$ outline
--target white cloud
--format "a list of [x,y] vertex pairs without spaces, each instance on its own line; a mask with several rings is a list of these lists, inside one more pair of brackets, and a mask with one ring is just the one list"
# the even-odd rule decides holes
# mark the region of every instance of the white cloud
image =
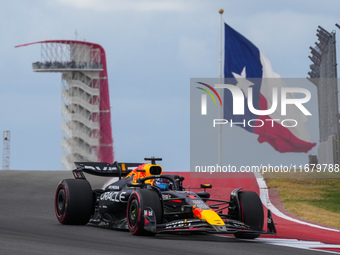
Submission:
[[170,0],[56,0],[61,4],[70,6],[74,8],[81,9],[86,9],[98,11],[132,11],[143,12],[166,11],[184,11],[189,7],[188,1]]

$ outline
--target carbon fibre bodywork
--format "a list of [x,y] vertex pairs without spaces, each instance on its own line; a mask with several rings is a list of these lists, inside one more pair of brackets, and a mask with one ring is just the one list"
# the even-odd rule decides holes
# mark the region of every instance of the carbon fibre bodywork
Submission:
[[[186,190],[183,186],[184,177],[177,175],[164,175],[160,166],[155,164],[155,160],[161,160],[151,158],[151,164],[128,163],[115,163],[111,165],[104,163],[76,163],[77,168],[73,172],[75,179],[86,179],[84,172],[90,174],[101,176],[119,177],[119,180],[112,182],[102,189],[93,190],[93,211],[89,222],[93,224],[101,225],[114,228],[129,229],[128,219],[129,215],[129,200],[132,194],[136,194],[137,190],[145,190],[144,193],[151,192],[158,195],[156,200],[160,199],[161,213],[151,206],[144,206],[141,210],[144,221],[143,226],[146,231],[151,233],[174,232],[204,232],[226,234],[237,234],[254,238],[261,234],[276,234],[275,224],[268,209],[267,230],[263,230],[263,209],[261,204],[262,215],[258,215],[254,217],[262,217],[262,225],[260,220],[258,225],[254,224],[246,224],[246,222],[255,222],[247,220],[244,216],[244,209],[240,200],[240,192],[241,188],[236,189],[231,193],[229,201],[214,199],[210,198],[210,194],[206,190],[212,185],[201,185],[202,191],[194,192],[190,190]],[[153,185],[153,181],[160,178],[167,179],[171,185],[169,189],[161,190]]]

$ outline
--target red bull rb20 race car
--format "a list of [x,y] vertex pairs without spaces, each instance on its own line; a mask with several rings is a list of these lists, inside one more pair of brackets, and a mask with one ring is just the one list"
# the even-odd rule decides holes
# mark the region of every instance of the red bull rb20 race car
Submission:
[[[84,225],[88,223],[120,229],[127,229],[134,235],[152,235],[170,232],[205,232],[219,234],[232,234],[236,237],[251,239],[256,238],[263,234],[276,235],[275,225],[269,210],[267,216],[267,230],[263,230],[264,222],[264,213],[261,201],[257,193],[250,191],[242,191],[242,188],[237,188],[231,192],[229,201],[210,198],[210,193],[206,190],[213,187],[209,184],[202,184],[197,188],[202,190],[194,193],[192,189],[186,190],[183,186],[184,177],[176,174],[162,174],[162,167],[156,163],[161,158],[146,158],[151,164],[139,163],[121,163],[115,162],[114,164],[100,163],[76,162],[76,169],[72,171],[75,179],[65,179],[60,182],[57,188],[55,198],[55,211],[58,221],[62,224]],[[117,181],[112,182],[102,189],[93,189],[83,173],[106,177],[118,177]]]

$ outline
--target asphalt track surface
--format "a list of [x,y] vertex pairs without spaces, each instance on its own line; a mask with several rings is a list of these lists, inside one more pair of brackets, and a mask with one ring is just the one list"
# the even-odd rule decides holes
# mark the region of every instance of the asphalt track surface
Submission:
[[[5,171],[1,170],[0,178],[0,254],[32,255],[63,254],[79,254],[83,255],[92,254],[170,254],[205,254],[262,254],[273,254],[277,255],[284,254],[321,254],[317,251],[306,250],[247,241],[234,238],[229,238],[206,234],[185,235],[173,234],[160,234],[153,237],[139,237],[131,235],[128,231],[121,231],[88,225],[84,226],[68,226],[62,225],[57,221],[54,211],[54,200],[55,190],[60,180],[67,178],[73,178],[71,172],[53,171]],[[100,188],[105,181],[105,178],[91,177],[90,182],[93,188]]]

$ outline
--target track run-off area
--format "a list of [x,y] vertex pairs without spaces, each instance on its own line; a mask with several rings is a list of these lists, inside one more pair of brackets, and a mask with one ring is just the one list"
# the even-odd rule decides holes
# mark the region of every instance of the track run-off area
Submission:
[[[230,193],[234,188],[242,187],[246,190],[256,191],[259,195],[265,207],[269,207],[272,211],[278,234],[276,237],[264,236],[254,240],[245,240],[237,239],[232,236],[205,234],[160,234],[153,237],[145,237],[133,236],[127,231],[114,230],[90,225],[82,226],[69,226],[61,225],[56,219],[54,209],[54,197],[56,188],[60,180],[74,177],[70,171],[2,171],[0,173],[0,254],[80,254],[84,255],[91,254],[218,254],[321,254],[325,252],[340,253],[340,230],[332,229],[305,222],[285,215],[275,208],[275,204],[271,204],[265,184],[261,178],[255,178],[253,174],[249,174],[249,178],[198,178],[187,172],[178,174],[185,176],[184,186],[197,187],[202,183],[211,183],[213,187],[210,191],[212,198],[229,199]],[[102,187],[108,180],[107,178],[95,177],[86,175],[93,189]]]

